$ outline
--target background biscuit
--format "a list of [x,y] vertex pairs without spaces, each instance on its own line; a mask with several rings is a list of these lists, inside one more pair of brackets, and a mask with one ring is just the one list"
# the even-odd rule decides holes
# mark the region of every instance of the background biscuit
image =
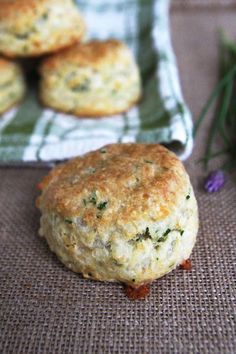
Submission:
[[72,0],[2,0],[0,7],[0,52],[5,55],[10,57],[23,56],[38,56],[47,53],[53,52],[65,47],[81,39],[84,34],[85,29],[84,22],[81,16]]
[[12,61],[2,58],[0,58],[0,114],[4,112],[13,106],[20,101],[21,101],[25,93],[25,83],[23,78],[23,74],[20,66],[16,63]]
[[44,61],[40,71],[42,76],[41,85],[41,99],[44,104],[53,108],[79,116],[98,116],[109,115],[123,112],[127,110],[135,103],[139,100],[141,93],[141,83],[138,68],[130,51],[124,43],[114,40],[108,40],[103,42],[93,41],[84,44],[80,43],[55,54]]

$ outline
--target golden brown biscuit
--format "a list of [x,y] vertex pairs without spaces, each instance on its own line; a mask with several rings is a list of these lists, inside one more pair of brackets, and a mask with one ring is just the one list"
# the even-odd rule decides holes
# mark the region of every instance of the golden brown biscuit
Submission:
[[1,114],[16,104],[21,101],[25,93],[25,84],[21,68],[18,64],[14,62],[0,57],[0,114]]
[[114,40],[103,41],[92,41],[84,44],[80,43],[53,55],[44,61],[40,71],[42,76],[41,85],[41,100],[47,106],[79,116],[92,117],[108,115],[124,112],[137,102],[141,94],[141,83],[138,68],[130,51],[124,43]]
[[151,282],[169,272],[189,257],[195,242],[198,228],[198,214],[195,196],[187,174],[182,164],[176,156],[161,145],[141,144],[113,144],[74,159],[53,169],[43,180],[40,184],[42,193],[37,202],[38,206],[42,213],[40,234],[46,238],[51,249],[67,267],[76,272],[82,273],[85,277],[99,280],[118,281],[137,287],[144,283]]
[[0,52],[5,55],[11,57],[24,56],[38,56],[47,53],[53,52],[70,45],[76,42],[82,38],[84,34],[85,28],[84,22],[76,6],[72,0],[1,0],[0,7]]

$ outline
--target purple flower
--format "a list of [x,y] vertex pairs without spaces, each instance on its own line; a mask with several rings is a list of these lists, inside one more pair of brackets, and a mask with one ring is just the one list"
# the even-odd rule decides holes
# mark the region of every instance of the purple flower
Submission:
[[210,193],[216,192],[222,189],[225,183],[225,176],[223,171],[219,170],[211,172],[206,181],[205,186],[205,190]]

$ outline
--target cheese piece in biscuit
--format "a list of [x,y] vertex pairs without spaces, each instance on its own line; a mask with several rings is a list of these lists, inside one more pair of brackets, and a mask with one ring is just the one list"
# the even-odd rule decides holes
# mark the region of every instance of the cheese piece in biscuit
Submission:
[[21,101],[25,93],[25,84],[21,67],[16,63],[10,60],[4,58],[0,58],[0,115],[6,111],[13,106]]
[[51,249],[67,267],[76,272],[82,273],[84,277],[104,281],[119,281],[135,287],[151,282],[171,271],[189,257],[194,246],[198,229],[198,209],[192,186],[183,165],[175,155],[161,145],[141,144],[113,144],[72,160],[56,167],[42,181],[40,185],[42,193],[36,203],[42,212],[40,234],[45,237]]
[[73,0],[1,0],[0,9],[0,52],[6,56],[13,57],[17,57],[38,56],[44,54],[53,52],[70,45],[78,41],[84,36],[85,28],[84,22]]
[[110,115],[126,111],[139,100],[141,93],[141,83],[138,68],[128,47],[122,42],[115,40],[109,40],[105,41],[93,41],[86,43],[81,43],[73,46],[51,56],[44,61],[40,71],[42,76],[41,83],[41,100],[45,105],[61,111],[73,114],[77,116],[94,117],[99,116]]

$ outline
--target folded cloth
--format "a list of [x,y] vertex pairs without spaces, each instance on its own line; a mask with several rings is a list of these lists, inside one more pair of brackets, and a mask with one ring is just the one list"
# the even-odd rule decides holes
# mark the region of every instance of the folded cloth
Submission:
[[115,38],[125,41],[134,52],[141,71],[143,86],[143,98],[139,105],[124,114],[98,119],[79,119],[72,116],[58,113],[50,109],[45,109],[40,106],[33,91],[29,93],[21,106],[6,113],[0,120],[0,161],[36,161],[41,160],[46,161],[61,160],[85,153],[109,143],[121,142],[130,142],[163,143],[175,151],[182,159],[186,159],[191,153],[193,144],[192,133],[192,121],[190,113],[183,99],[180,86],[176,62],[170,39],[169,14],[170,0],[153,0],[149,1],[137,0],[112,0],[80,0],[78,4],[84,15],[88,29],[88,38],[96,38],[100,39]]

